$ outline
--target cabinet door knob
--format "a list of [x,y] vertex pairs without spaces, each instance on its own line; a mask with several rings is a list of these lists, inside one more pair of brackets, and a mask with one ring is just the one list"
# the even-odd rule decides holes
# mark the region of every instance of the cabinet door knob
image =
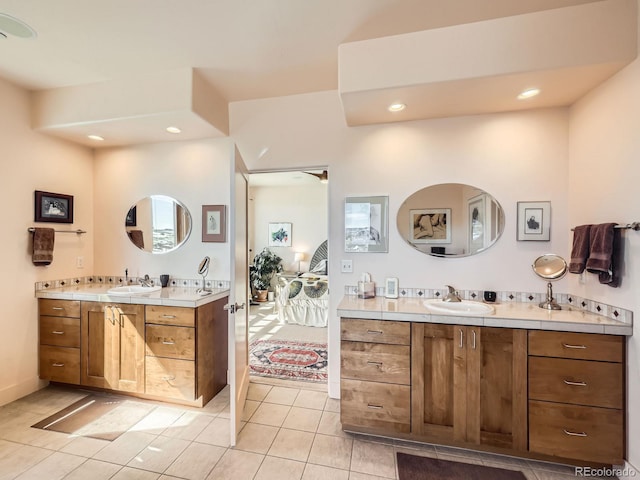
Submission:
[[563,347],[565,348],[574,349],[585,349],[588,348],[584,345],[574,345],[563,343]]
[[52,310],[64,310],[64,308],[62,307],[52,307]]
[[53,331],[50,333],[57,335],[62,335],[66,332],[62,331]]
[[162,344],[167,345],[173,345],[176,343],[173,341],[162,341]]
[[163,314],[162,316],[163,318],[172,319],[176,318],[176,315]]
[[52,366],[55,367],[64,367],[65,364],[63,363],[53,363]]
[[371,365],[381,367],[383,364],[383,362],[367,361],[367,365]]
[[379,405],[371,404],[367,404],[367,408],[374,409],[383,409],[383,406]]
[[379,335],[383,334],[383,331],[379,330],[367,330],[367,334],[375,335]]

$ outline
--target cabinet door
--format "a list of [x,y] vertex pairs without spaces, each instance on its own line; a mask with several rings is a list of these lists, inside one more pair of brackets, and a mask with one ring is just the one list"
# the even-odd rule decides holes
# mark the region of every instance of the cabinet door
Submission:
[[464,327],[419,323],[412,323],[412,330],[412,432],[418,435],[446,441],[464,441],[466,434],[466,377],[465,373],[466,353],[464,346]]
[[144,307],[139,305],[111,304],[92,302],[82,302],[82,362],[81,383],[88,386],[133,392],[144,392]]
[[527,339],[525,330],[484,327],[465,327],[467,358],[466,383],[467,387],[467,442],[511,449],[527,450]]
[[111,356],[115,348],[111,332],[113,325],[113,318],[105,313],[106,304],[93,302],[82,302],[81,331],[81,384],[89,386],[104,388],[113,388],[109,382]]
[[130,392],[144,393],[144,366],[145,354],[144,305],[135,305],[120,304],[112,306],[115,319],[112,329],[114,335],[113,344],[118,346],[112,353],[111,364],[112,369],[110,382],[113,389]]

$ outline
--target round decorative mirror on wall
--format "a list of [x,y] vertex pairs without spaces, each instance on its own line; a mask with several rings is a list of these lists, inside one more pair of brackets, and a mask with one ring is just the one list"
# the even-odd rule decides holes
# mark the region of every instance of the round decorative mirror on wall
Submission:
[[190,213],[182,203],[170,197],[162,195],[152,195],[142,199],[130,208],[125,218],[125,230],[131,242],[137,247],[145,252],[160,254],[172,251],[180,247],[189,237],[192,226],[192,221]]
[[482,252],[494,244],[500,237],[504,229],[504,213],[502,208],[494,197],[479,188],[464,184],[449,183],[429,186],[417,191],[408,197],[399,208],[397,216],[397,227],[400,234],[410,246],[426,254],[439,257],[463,257]]

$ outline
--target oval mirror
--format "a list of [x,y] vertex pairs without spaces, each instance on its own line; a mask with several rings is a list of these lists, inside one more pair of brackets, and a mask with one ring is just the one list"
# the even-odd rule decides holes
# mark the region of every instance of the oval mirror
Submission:
[[162,195],[152,195],[139,201],[129,209],[125,219],[125,227],[128,237],[135,246],[146,252],[160,254],[172,251],[181,246],[189,237],[192,226],[192,221],[190,213],[182,203],[170,197]]
[[399,208],[397,216],[397,227],[400,234],[410,246],[426,254],[441,257],[463,257],[475,254],[485,250],[494,244],[500,237],[504,229],[504,213],[502,208],[494,197],[479,188],[464,184],[448,183],[426,187],[410,195]]
[[545,254],[538,257],[532,265],[534,272],[540,277],[546,280],[548,280],[546,298],[543,302],[539,304],[539,307],[549,310],[560,310],[561,308],[554,299],[551,280],[557,280],[563,277],[567,271],[567,264],[563,257],[553,254]]

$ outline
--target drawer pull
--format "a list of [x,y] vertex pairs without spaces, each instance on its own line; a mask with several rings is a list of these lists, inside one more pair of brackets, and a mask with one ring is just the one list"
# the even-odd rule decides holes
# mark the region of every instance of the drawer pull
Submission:
[[161,378],[163,379],[162,380],[169,382],[170,381],[175,380],[175,376],[165,376]]
[[52,307],[52,310],[64,310],[64,308],[62,307]]
[[379,405],[369,404],[368,403],[367,408],[374,409],[383,409],[383,406]]
[[574,345],[563,343],[563,347],[565,348],[572,349],[585,349],[588,348],[584,345]]
[[383,362],[368,361],[367,364],[367,365],[371,365],[381,367],[383,364]]
[[173,345],[176,343],[173,341],[162,341],[162,344],[167,345]]
[[52,367],[63,367],[66,365],[63,363],[54,363],[53,362]]
[[175,319],[176,317],[176,315],[164,314],[161,316],[164,318],[171,319]]
[[62,331],[52,331],[51,333],[55,335],[62,335],[66,332]]
[[379,335],[383,334],[383,331],[377,330],[367,330],[367,333],[370,334],[374,335]]
[[578,382],[570,381],[565,379],[564,382],[567,385],[573,386],[577,386],[586,387],[587,386],[586,382]]
[[463,348],[464,344],[464,334],[462,329],[459,330],[460,334],[460,339],[459,348]]
[[569,436],[586,437],[588,436],[587,433],[583,432],[574,432],[564,429],[564,433]]

